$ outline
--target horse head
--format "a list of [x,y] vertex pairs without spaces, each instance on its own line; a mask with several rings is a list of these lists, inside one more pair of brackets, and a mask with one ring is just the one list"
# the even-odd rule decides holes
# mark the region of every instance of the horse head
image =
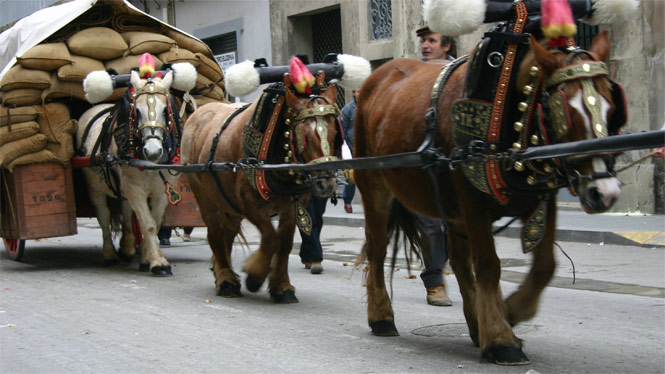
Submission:
[[[314,163],[336,160],[341,147],[341,128],[338,108],[336,104],[337,92],[335,85],[329,85],[322,95],[311,95],[307,97],[299,97],[286,87],[286,99],[287,107],[285,123],[289,130],[285,133],[286,141],[283,148],[286,152],[285,162]],[[333,193],[336,187],[336,178],[333,172],[324,171],[312,173],[311,179],[312,191],[316,196],[327,197]]]
[[[531,37],[531,44],[537,68],[520,69],[530,71],[532,76],[536,76],[539,70],[544,80],[540,102],[544,110],[544,115],[548,137],[551,142],[567,142],[604,137],[617,134],[626,121],[625,100],[621,86],[608,78],[609,73],[605,62],[611,49],[606,30],[595,37],[589,51],[573,48],[548,50]],[[613,170],[614,154],[595,154],[588,156],[573,156],[556,160],[559,172],[565,177],[572,192],[578,196],[583,207],[588,213],[598,213],[606,211],[615,203],[621,191],[621,185]],[[518,87],[524,88],[529,85],[524,83],[528,78],[520,77]]]
[[170,89],[173,77],[172,72],[168,72],[164,78],[153,78],[141,79],[137,71],[131,71],[131,87],[130,122],[131,130],[139,141],[140,145],[139,157],[151,162],[158,163],[163,160],[168,154],[165,142],[173,124],[172,118],[173,114],[170,105]]

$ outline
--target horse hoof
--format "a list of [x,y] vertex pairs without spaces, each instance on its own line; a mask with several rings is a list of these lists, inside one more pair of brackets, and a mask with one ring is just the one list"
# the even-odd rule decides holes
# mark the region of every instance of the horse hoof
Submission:
[[151,269],[152,275],[158,277],[163,277],[172,276],[171,268],[169,264],[164,266],[156,266]]
[[286,290],[282,293],[280,294],[272,293],[271,291],[271,297],[275,303],[280,304],[298,303],[300,301],[296,298],[295,293],[295,291],[290,290]]
[[495,345],[487,347],[482,354],[482,359],[500,365],[511,366],[531,364],[531,362],[523,352],[521,346],[505,345]]
[[240,285],[239,284],[235,284],[227,281],[223,281],[219,289],[218,296],[229,298],[240,297],[242,296],[240,289]]
[[148,272],[150,269],[148,264],[141,263],[140,265],[139,263],[139,271],[142,272]]
[[105,259],[103,263],[104,268],[105,267],[108,267],[120,265],[120,261],[118,258],[114,258],[112,259]]
[[246,286],[249,292],[257,292],[260,288],[263,282],[259,282],[255,277],[250,274],[249,273],[246,279]]
[[123,252],[119,252],[118,255],[119,257],[121,262],[126,264],[131,262],[135,256],[136,255],[133,255],[131,256]]
[[373,334],[377,336],[382,336],[386,337],[393,336],[399,336],[399,333],[394,323],[388,321],[382,320],[384,321],[379,321],[373,322],[369,324]]

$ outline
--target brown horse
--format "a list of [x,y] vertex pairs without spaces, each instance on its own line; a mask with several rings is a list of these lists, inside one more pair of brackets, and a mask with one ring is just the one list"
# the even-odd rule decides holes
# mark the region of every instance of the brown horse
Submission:
[[[522,350],[522,342],[513,333],[511,326],[531,318],[536,314],[541,293],[552,277],[555,269],[553,249],[556,221],[556,189],[568,184],[578,195],[588,213],[608,210],[618,196],[621,187],[610,169],[596,156],[585,158],[554,160],[546,165],[515,163],[498,162],[494,164],[518,175],[520,182],[536,185],[540,177],[551,178],[546,187],[532,192],[527,189],[503,187],[496,196],[491,188],[481,192],[475,171],[493,163],[487,160],[450,169],[447,164],[436,172],[443,214],[448,226],[448,251],[463,299],[463,308],[471,338],[480,347],[483,358],[501,364],[524,364],[530,362]],[[543,106],[542,115],[535,113],[529,123],[519,121],[529,103],[520,103],[520,109],[506,108],[501,119],[510,124],[510,129],[528,141],[542,144],[545,137],[552,137],[551,142],[565,142],[607,136],[608,121],[622,103],[615,99],[604,63],[609,54],[610,46],[606,31],[595,38],[589,51],[549,50],[531,38],[523,58],[515,63],[515,89],[507,93],[506,101],[516,103],[537,90],[534,103],[549,102],[549,108]],[[364,248],[369,264],[367,279],[368,321],[373,333],[385,336],[398,335],[390,299],[386,291],[383,266],[390,237],[397,229],[418,244],[417,227],[413,227],[412,211],[434,217],[440,217],[433,181],[423,169],[416,168],[355,171],[355,180],[362,194],[366,223]],[[441,66],[413,60],[399,59],[384,64],[371,75],[360,89],[355,126],[355,157],[386,155],[416,150],[425,140],[425,115],[429,107],[434,83],[441,71]],[[522,219],[537,239],[523,238],[523,246],[533,253],[533,265],[524,282],[514,294],[504,300],[499,284],[501,270],[493,239],[492,223],[503,216],[514,216]],[[464,129],[464,112],[455,107],[462,97],[466,74],[470,64],[467,60],[452,73],[436,103],[436,145],[448,156],[465,134],[454,129]],[[563,125],[552,130],[553,116],[565,109]],[[489,166],[481,175],[489,185],[502,174],[491,174]],[[519,149],[523,143],[494,144],[490,147]],[[562,101],[556,109],[554,101],[541,98],[557,96]],[[592,116],[583,100],[599,110]],[[595,74],[588,73],[588,68],[601,70]],[[617,128],[610,128],[609,134],[616,133]]]
[[[255,293],[270,274],[268,287],[272,300],[281,303],[297,302],[294,286],[289,282],[288,261],[292,246],[297,219],[306,226],[308,216],[303,214],[311,192],[322,197],[330,196],[336,187],[336,179],[333,173],[318,172],[311,175],[294,171],[259,171],[237,172],[229,170],[213,173],[188,174],[188,179],[208,229],[208,241],[215,257],[214,272],[217,295],[225,297],[241,297],[239,277],[233,270],[231,256],[233,242],[241,230],[241,221],[246,218],[259,229],[261,236],[259,249],[243,265],[247,273],[246,288]],[[277,164],[286,162],[305,163],[334,160],[341,146],[341,132],[338,111],[336,104],[337,90],[332,84],[319,95],[301,96],[292,92],[293,85],[277,83],[264,90],[263,95],[248,107],[239,108],[238,104],[213,103],[202,106],[188,119],[183,135],[182,152],[184,164],[215,162],[235,162],[252,154],[267,163]],[[271,221],[272,215],[279,215],[279,223],[276,230]]]

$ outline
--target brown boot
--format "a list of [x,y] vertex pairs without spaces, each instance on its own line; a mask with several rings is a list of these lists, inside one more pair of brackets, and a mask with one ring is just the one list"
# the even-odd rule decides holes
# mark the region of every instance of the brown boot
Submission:
[[452,301],[446,293],[444,283],[433,287],[427,288],[427,304],[435,306],[452,306]]

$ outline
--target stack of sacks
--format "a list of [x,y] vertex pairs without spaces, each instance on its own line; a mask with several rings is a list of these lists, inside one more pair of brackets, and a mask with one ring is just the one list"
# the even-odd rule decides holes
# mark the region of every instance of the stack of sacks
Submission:
[[[119,74],[128,74],[131,68],[137,67],[140,56],[147,52],[154,56],[157,69],[164,63],[190,62],[197,70],[200,76],[192,93],[198,106],[213,101],[226,101],[221,67],[213,60],[209,49],[205,44],[156,22],[143,22],[145,17],[113,12],[112,7],[96,6],[72,22],[76,27],[64,27],[40,44],[33,47],[17,59],[17,63],[5,74],[0,82],[0,89],[2,124],[0,131],[0,167],[11,169],[17,165],[47,162],[56,162],[67,166],[74,152],[73,137],[77,124],[76,120],[90,105],[86,100],[81,81],[92,71],[113,69]],[[128,88],[118,88],[103,102],[114,102],[123,96]],[[194,110],[189,104],[186,108],[189,114]]]

